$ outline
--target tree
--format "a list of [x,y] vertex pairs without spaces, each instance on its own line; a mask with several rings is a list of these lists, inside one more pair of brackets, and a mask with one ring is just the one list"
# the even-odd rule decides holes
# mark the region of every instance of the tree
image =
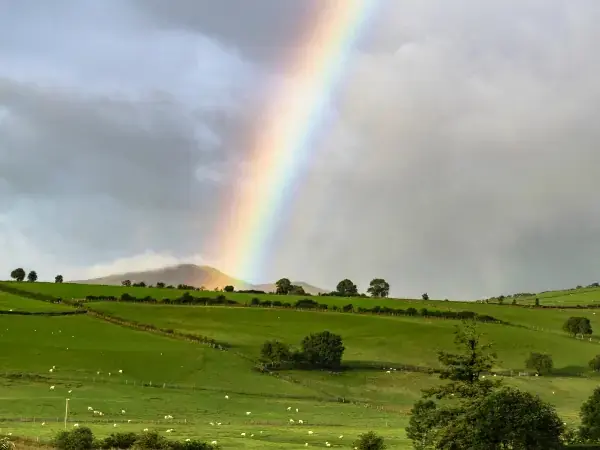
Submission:
[[587,442],[596,442],[600,441],[600,387],[597,387],[587,401],[581,406],[580,413],[581,424],[579,430],[579,434],[582,439]]
[[160,281],[156,283],[156,287],[159,288],[165,288],[165,284],[164,282],[160,282]]
[[540,303],[539,298],[536,297],[535,302],[535,306],[538,307],[540,306]]
[[529,356],[526,361],[526,368],[536,371],[539,375],[548,374],[552,372],[553,366],[553,362],[552,357],[548,354],[544,354],[535,352],[531,352]]
[[429,300],[429,297],[427,293],[423,293],[422,295],[422,299],[425,300]]
[[[458,430],[459,420],[477,400],[485,397],[500,385],[500,381],[494,381],[481,375],[491,370],[496,357],[494,353],[489,352],[490,344],[481,344],[481,335],[477,330],[475,321],[465,321],[455,330],[455,344],[461,352],[457,353],[439,352],[438,357],[440,363],[443,367],[440,373],[440,379],[449,381],[443,385],[424,390],[423,399],[416,403],[411,412],[411,417],[406,431],[407,435],[413,442],[414,447],[418,449],[435,448],[445,448],[440,446],[443,441],[443,437],[448,435],[449,430]],[[430,398],[443,399],[451,401],[440,405]]]
[[55,283],[63,283],[63,276],[59,274],[60,275],[56,275],[55,279]]
[[503,449],[526,450],[558,450],[564,448],[560,438],[564,430],[563,422],[558,416],[553,406],[543,401],[533,394],[513,388],[505,388],[494,392],[487,396],[479,398],[476,403],[455,421],[452,427],[446,428],[441,436],[437,448],[442,449],[499,450]]
[[132,283],[131,282],[130,280],[124,280],[121,282],[122,286],[129,287],[130,287]]
[[377,278],[370,281],[370,286],[367,290],[367,293],[374,297],[387,297],[389,294],[390,284],[381,278]]
[[354,449],[361,450],[383,450],[387,448],[384,442],[384,438],[378,435],[375,432],[372,431],[359,435],[358,439],[352,445]]
[[291,285],[289,292],[290,295],[306,295],[306,293],[303,287],[299,285]]
[[25,270],[22,268],[16,268],[18,269],[14,269],[11,273],[11,278],[18,282],[22,282],[25,279],[26,275]]
[[292,352],[287,344],[275,340],[270,341],[265,341],[261,348],[260,357],[260,361],[274,368],[278,368],[292,361],[293,357]]
[[37,275],[36,271],[30,271],[27,276],[28,283],[29,282],[33,282],[37,281],[38,276]]
[[234,286],[230,285],[228,285],[224,287],[224,291],[227,292],[234,292],[235,289]]
[[336,291],[338,295],[345,297],[349,297],[358,295],[357,286],[352,281],[348,279],[344,279],[337,284]]
[[286,295],[290,292],[292,285],[289,279],[287,278],[282,278],[275,283],[276,289],[276,294],[282,295]]
[[591,335],[593,330],[589,319],[585,317],[569,317],[563,325],[562,329],[569,334],[574,337],[581,335],[582,337]]
[[596,355],[593,359],[589,361],[588,366],[589,364],[590,369],[596,372],[600,372],[600,355]]
[[303,361],[313,367],[335,369],[340,367],[343,354],[345,348],[343,344],[341,336],[332,333],[328,331],[324,331],[319,333],[313,333],[303,339],[301,343]]

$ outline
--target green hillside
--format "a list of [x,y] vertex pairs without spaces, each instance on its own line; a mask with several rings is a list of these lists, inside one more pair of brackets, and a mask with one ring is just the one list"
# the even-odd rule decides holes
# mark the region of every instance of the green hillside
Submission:
[[[359,433],[372,429],[385,436],[391,448],[411,448],[404,434],[410,408],[419,397],[421,389],[439,383],[437,377],[426,370],[438,368],[437,351],[453,349],[453,333],[460,320],[416,316],[236,306],[192,306],[104,301],[84,302],[90,313],[66,316],[0,314],[0,342],[5,350],[0,355],[0,385],[3,391],[0,412],[3,432],[47,439],[63,426],[65,398],[70,397],[70,424],[90,425],[100,436],[117,430],[174,429],[170,437],[216,440],[226,449],[299,449],[307,443],[312,447],[325,447],[326,440],[335,448],[346,448]],[[317,302],[340,307],[351,303],[356,307],[425,308],[431,311],[470,311],[494,317],[505,323],[482,323],[478,325],[499,355],[496,369],[505,382],[537,393],[555,405],[565,422],[576,423],[580,406],[600,380],[586,365],[600,350],[598,339],[573,339],[560,330],[563,322],[572,315],[589,317],[595,330],[600,324],[593,309],[546,309],[482,303],[388,299],[313,297]],[[262,342],[272,338],[296,345],[309,333],[325,330],[340,334],[344,338],[346,370],[336,374],[323,371],[287,370],[276,376],[253,370]],[[0,311],[53,312],[75,311],[71,306],[31,298],[43,293],[43,298],[84,299],[88,296],[119,296],[124,293],[140,298],[147,296],[159,299],[180,297],[186,292],[166,289],[70,284],[0,282]],[[532,351],[552,354],[556,371],[549,377],[517,376],[524,368],[525,357]],[[229,346],[227,351],[179,338],[180,334],[207,336]],[[281,296],[225,293],[226,297],[243,305],[255,298],[275,300]],[[213,298],[224,293],[193,291],[192,296]],[[109,322],[93,312],[119,319],[122,325]],[[88,405],[104,413],[101,417],[88,410]],[[284,299],[291,303],[304,297]]]

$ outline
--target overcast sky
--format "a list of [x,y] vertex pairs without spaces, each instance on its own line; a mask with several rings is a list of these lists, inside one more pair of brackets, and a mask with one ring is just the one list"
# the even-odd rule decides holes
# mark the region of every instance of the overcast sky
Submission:
[[[309,164],[302,168],[295,194],[283,205],[257,281],[271,281],[284,276],[329,288],[348,276],[364,291],[372,277],[386,277],[395,295],[415,296],[427,291],[432,298],[472,298],[525,291],[537,291],[600,281],[600,52],[600,2],[596,0],[379,0],[343,70],[324,125],[312,137]],[[273,100],[273,87],[291,77],[289,58],[310,41],[305,38],[327,0],[53,0],[0,0],[0,274],[19,266],[37,270],[41,279],[52,279],[57,272],[72,280],[183,262],[214,263],[219,255],[211,252],[217,224],[250,153],[250,138],[263,124],[261,114]]]

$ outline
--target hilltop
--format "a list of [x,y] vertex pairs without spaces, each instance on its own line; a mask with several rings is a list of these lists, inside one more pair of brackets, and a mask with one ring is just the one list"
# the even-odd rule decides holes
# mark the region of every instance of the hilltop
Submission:
[[[155,285],[159,282],[175,286],[182,284],[197,287],[203,287],[208,290],[214,290],[229,285],[234,286],[236,290],[259,290],[270,292],[275,290],[275,283],[255,285],[232,277],[210,266],[200,266],[192,264],[180,264],[159,269],[144,271],[120,273],[88,280],[71,281],[70,283],[100,285],[121,285],[122,280],[129,280],[134,283],[142,281],[149,285]],[[305,292],[316,295],[327,291],[304,282],[298,281],[292,283],[303,287]]]

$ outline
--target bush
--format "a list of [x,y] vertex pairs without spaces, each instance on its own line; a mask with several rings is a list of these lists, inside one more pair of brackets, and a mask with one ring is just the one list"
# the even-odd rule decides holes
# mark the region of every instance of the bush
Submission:
[[324,331],[320,333],[313,333],[303,339],[301,344],[302,348],[302,356],[305,363],[312,367],[336,369],[340,367],[343,353],[345,349],[341,336],[332,333],[328,331]]
[[353,444],[353,448],[359,450],[384,450],[386,447],[383,436],[378,436],[375,432],[371,431],[366,433],[359,435],[359,437]]
[[594,371],[599,373],[600,369],[600,355],[596,355],[593,359],[589,361],[589,368]]
[[134,445],[134,449],[141,450],[169,450],[171,446],[168,440],[155,431],[145,432],[139,435]]
[[227,292],[234,292],[234,286],[230,285],[228,285],[224,287],[224,291]]
[[219,447],[215,445],[212,445],[202,441],[196,440],[192,440],[183,442],[175,441],[171,442],[170,445],[171,450],[217,450]]
[[138,437],[136,433],[130,432],[126,433],[114,433],[107,437],[99,444],[102,449],[128,449],[133,447]]
[[90,428],[86,427],[80,427],[70,431],[60,431],[52,443],[58,450],[87,450],[93,448],[94,440],[94,436]]
[[271,341],[265,341],[261,349],[260,356],[260,361],[265,364],[274,368],[278,368],[291,362],[292,358],[292,353],[288,345],[276,340]]
[[526,368],[534,370],[540,375],[547,374],[551,373],[553,366],[553,361],[551,355],[532,352],[526,361]]
[[3,437],[1,438],[0,439],[0,450],[11,450],[15,448],[15,444],[7,437]]

